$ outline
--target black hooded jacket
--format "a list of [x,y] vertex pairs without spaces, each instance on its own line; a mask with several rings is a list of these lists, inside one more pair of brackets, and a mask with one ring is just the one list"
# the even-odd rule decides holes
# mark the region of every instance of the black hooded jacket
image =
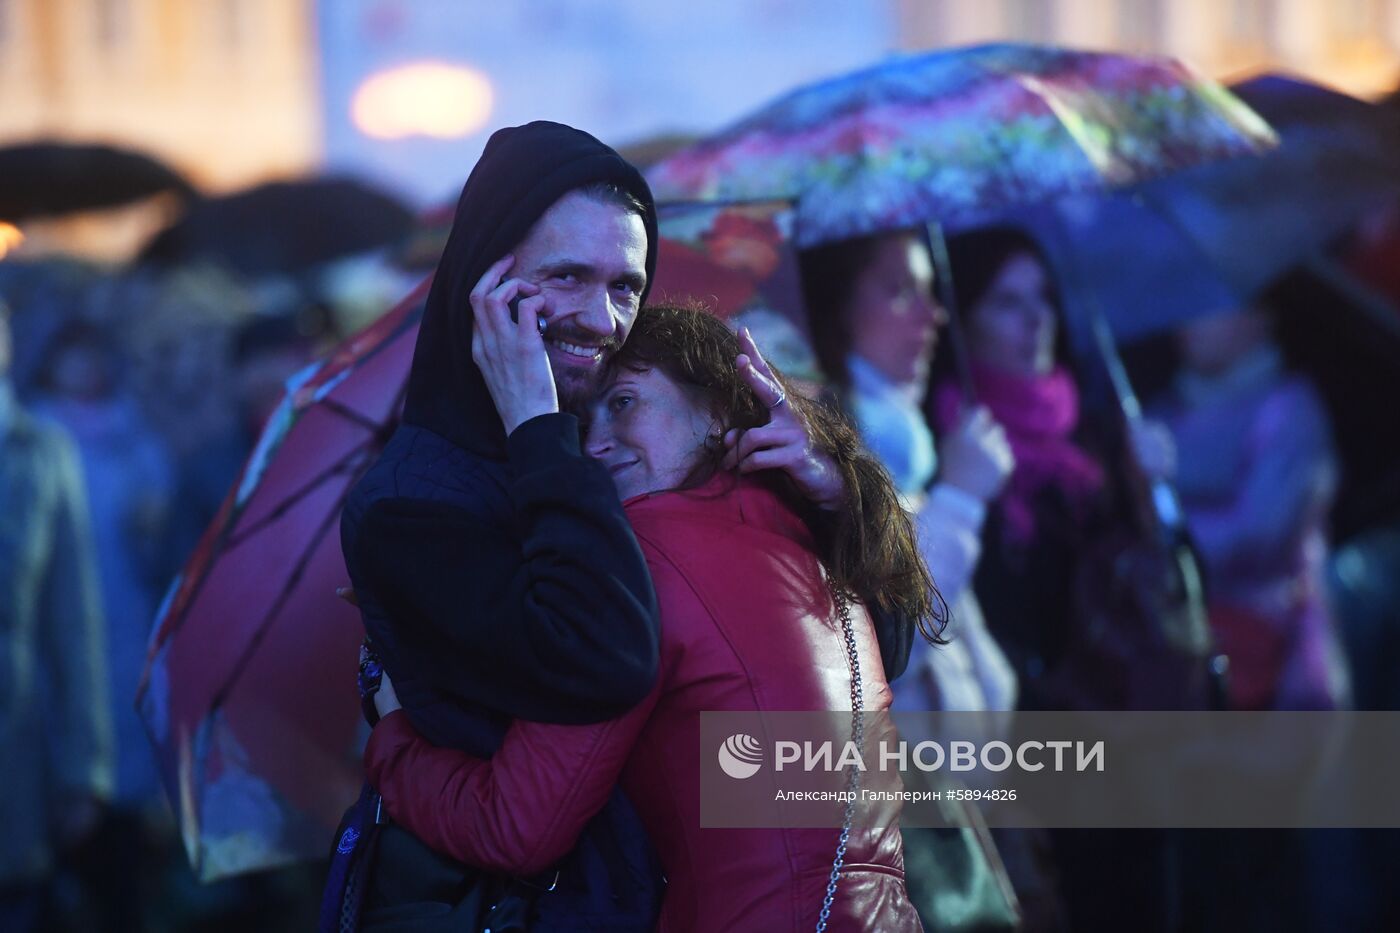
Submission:
[[[469,293],[488,267],[519,244],[542,214],[566,192],[597,182],[615,182],[643,203],[648,242],[646,273],[651,280],[656,258],[656,216],[649,188],[636,169],[587,133],[557,124],[538,122],[495,132],[464,187],[426,305],[410,376],[403,420],[375,465],[353,489],[341,517],[342,548],[365,623],[414,727],[430,741],[489,757],[512,717],[559,723],[596,722],[619,716],[647,694],[655,682],[658,659],[658,610],[648,570],[606,469],[582,454],[576,417],[561,412],[534,417],[507,436],[472,355]],[[593,897],[603,887],[602,909],[649,917],[656,893],[641,823],[617,794],[590,826],[573,858],[575,879]],[[439,899],[401,867],[396,878],[375,880],[396,889],[390,901]],[[599,928],[626,929],[631,923],[608,913]],[[568,903],[556,893],[545,901]]]
[[489,266],[520,243],[544,211],[570,190],[598,181],[616,182],[647,206],[647,276],[653,272],[656,252],[655,215],[649,190],[637,170],[588,134],[558,124],[538,122],[494,133],[462,192],[452,230],[430,291],[415,351],[402,424],[377,463],[351,494],[342,519],[342,549],[370,631],[415,725],[432,740],[470,748],[470,738],[435,711],[443,701],[521,718],[562,723],[600,721],[618,715],[645,696],[654,682],[657,659],[657,608],[646,567],[606,470],[581,454],[576,418],[564,413],[540,416],[522,425],[508,439],[479,370],[471,359],[470,291]]

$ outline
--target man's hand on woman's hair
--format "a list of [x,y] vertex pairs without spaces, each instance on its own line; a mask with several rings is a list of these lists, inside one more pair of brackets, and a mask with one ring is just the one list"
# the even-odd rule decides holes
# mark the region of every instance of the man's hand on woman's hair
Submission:
[[738,336],[743,352],[735,359],[739,374],[770,412],[768,424],[747,430],[731,429],[725,434],[724,441],[727,451],[721,467],[744,473],[767,469],[778,469],[787,473],[804,495],[822,508],[832,510],[840,508],[846,493],[840,471],[831,456],[813,444],[807,423],[786,396],[783,387],[762,355],[747,328],[743,328]]

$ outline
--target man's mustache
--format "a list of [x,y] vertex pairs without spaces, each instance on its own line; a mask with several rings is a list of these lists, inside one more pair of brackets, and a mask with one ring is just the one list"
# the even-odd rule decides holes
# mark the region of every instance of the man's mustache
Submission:
[[565,324],[554,326],[547,326],[543,334],[544,339],[564,342],[587,347],[598,346],[607,353],[611,353],[620,348],[622,341],[615,336],[611,336],[600,342],[596,334]]

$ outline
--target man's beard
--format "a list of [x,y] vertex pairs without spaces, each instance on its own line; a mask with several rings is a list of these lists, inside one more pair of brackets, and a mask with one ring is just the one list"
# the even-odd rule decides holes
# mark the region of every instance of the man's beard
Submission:
[[588,372],[564,371],[555,374],[556,389],[560,405],[562,411],[579,414],[585,411],[596,396],[608,368],[604,365],[596,367]]
[[[571,368],[559,368],[554,374],[557,394],[561,410],[580,414],[589,406],[602,386],[609,368],[609,361],[622,344],[614,338],[603,343],[601,364],[582,371]],[[587,335],[568,328],[558,329],[551,328],[544,336],[545,340],[559,340],[563,342],[585,345],[591,340]]]

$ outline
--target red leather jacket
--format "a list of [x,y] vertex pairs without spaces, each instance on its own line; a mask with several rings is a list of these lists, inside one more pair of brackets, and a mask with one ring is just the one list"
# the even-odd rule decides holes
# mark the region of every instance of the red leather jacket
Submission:
[[[805,609],[830,604],[811,537],[801,519],[760,483],[723,474],[696,491],[637,497],[624,504],[650,568],[662,611],[661,668],[657,686],[642,703],[622,717],[598,725],[564,726],[515,721],[496,755],[487,761],[429,745],[416,735],[401,712],[386,716],[374,730],[364,756],[371,783],[380,790],[389,813],[431,846],[462,860],[515,875],[542,871],[570,849],[586,821],[601,808],[618,779],[647,826],[669,880],[658,928],[663,931],[810,931],[816,924],[837,842],[836,829],[701,829],[699,711],[850,710],[850,670],[838,623]],[[828,928],[833,931],[922,929],[906,894],[898,827],[853,831]],[[869,618],[857,605],[853,609],[866,709],[887,709],[891,700]]]

